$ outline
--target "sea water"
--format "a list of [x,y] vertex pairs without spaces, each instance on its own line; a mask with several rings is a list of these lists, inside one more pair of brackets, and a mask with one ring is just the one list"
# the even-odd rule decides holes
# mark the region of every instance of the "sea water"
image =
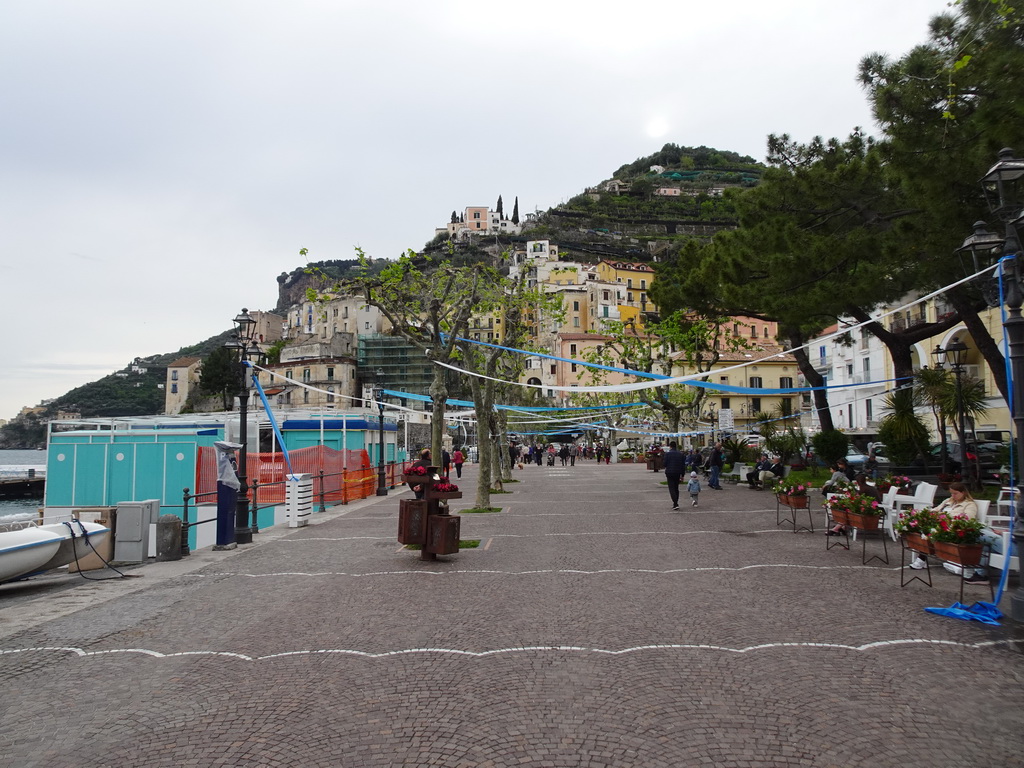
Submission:
[[[16,520],[33,518],[37,516],[39,508],[43,506],[42,499],[30,499],[0,499],[0,523],[9,522]],[[36,466],[45,465],[47,455],[45,451],[37,450],[0,450],[0,466]]]

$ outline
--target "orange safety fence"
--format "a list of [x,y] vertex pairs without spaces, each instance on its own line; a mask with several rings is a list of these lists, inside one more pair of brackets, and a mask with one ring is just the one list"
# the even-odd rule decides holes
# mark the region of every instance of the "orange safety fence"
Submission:
[[[293,474],[311,474],[314,481],[314,492],[317,502],[345,503],[375,495],[377,483],[377,467],[372,467],[366,450],[338,450],[324,446],[312,446],[290,451],[289,456]],[[258,484],[258,501],[260,505],[285,502],[285,476],[289,470],[282,453],[247,453],[247,480],[250,485]],[[198,467],[197,495],[216,492],[217,472],[215,447],[200,447],[197,461]],[[393,486],[400,482],[401,464],[391,464],[386,469],[388,485]]]

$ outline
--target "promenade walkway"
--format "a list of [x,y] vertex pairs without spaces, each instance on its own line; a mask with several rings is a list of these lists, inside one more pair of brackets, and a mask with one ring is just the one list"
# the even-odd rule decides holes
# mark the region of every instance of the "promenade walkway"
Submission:
[[[679,768],[683,766],[919,768],[1020,765],[1024,747],[1024,631],[1008,620],[1001,628],[937,617],[921,609],[956,600],[956,578],[933,568],[934,590],[917,583],[900,589],[898,548],[890,546],[890,564],[862,566],[859,549],[825,551],[825,536],[776,528],[774,498],[741,485],[702,492],[699,506],[673,513],[662,478],[638,465],[601,465],[581,460],[576,467],[529,467],[516,472],[511,494],[491,497],[500,514],[463,516],[463,538],[480,539],[480,548],[424,563],[395,541],[399,493],[329,510],[307,528],[260,533],[255,545],[137,569],[142,578],[43,589],[40,584],[0,585],[0,765],[39,768],[114,766],[366,766]],[[476,467],[467,466],[454,510],[472,506]],[[973,588],[974,599],[988,599],[988,589]]]

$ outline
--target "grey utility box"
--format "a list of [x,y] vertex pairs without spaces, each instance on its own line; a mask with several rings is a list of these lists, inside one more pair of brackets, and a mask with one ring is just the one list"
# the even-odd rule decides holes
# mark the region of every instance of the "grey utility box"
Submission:
[[286,482],[286,516],[288,527],[293,528],[307,526],[312,513],[313,501],[313,482],[311,474],[288,474]]
[[161,502],[157,499],[121,502],[117,506],[117,526],[114,547],[114,562],[139,563],[146,561],[150,550],[151,528],[156,524]]

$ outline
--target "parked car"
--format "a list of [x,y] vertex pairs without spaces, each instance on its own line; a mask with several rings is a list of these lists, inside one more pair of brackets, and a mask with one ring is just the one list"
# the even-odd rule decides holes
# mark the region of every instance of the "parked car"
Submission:
[[[967,449],[967,460],[972,464],[977,460],[980,464],[982,475],[986,475],[992,472],[997,472],[1001,465],[1005,444],[996,442],[984,442],[976,444],[968,442]],[[962,466],[960,455],[961,451],[959,442],[947,442],[948,465],[951,472],[960,473]],[[928,461],[928,467],[941,467],[942,455],[942,446],[940,442],[931,446],[929,450]],[[924,463],[920,457],[912,461],[912,466],[922,467]]]
[[[867,454],[856,452],[848,454],[845,458],[848,464],[852,469],[859,472],[863,470],[865,463],[869,458]],[[874,451],[875,459],[877,463],[877,467],[880,472],[887,472],[891,462],[885,455],[885,446],[879,444],[875,446]]]

